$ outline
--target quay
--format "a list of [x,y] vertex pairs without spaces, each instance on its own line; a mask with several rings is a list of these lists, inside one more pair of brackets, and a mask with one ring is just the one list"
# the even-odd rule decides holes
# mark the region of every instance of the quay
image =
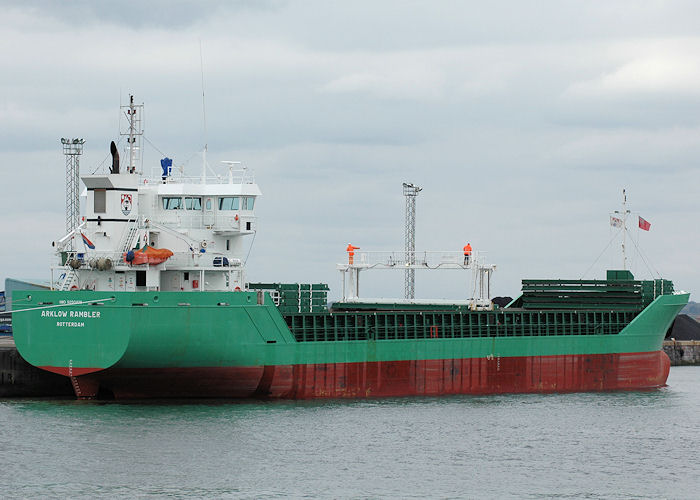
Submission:
[[700,340],[666,340],[663,344],[663,350],[669,357],[671,361],[671,366],[694,365],[700,365]]
[[0,341],[0,398],[19,397],[74,397],[74,392],[69,378],[42,370],[31,365],[22,358],[16,349],[13,338],[9,336],[1,336]]

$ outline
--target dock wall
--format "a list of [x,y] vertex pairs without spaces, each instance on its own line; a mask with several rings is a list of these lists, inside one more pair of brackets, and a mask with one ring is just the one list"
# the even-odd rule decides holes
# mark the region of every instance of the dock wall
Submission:
[[671,361],[671,366],[692,365],[700,365],[700,341],[696,340],[687,340],[681,341],[673,340],[669,340],[663,342],[663,349],[669,357]]
[[74,397],[74,392],[69,378],[55,374],[33,367],[22,358],[15,347],[0,346],[0,397]]

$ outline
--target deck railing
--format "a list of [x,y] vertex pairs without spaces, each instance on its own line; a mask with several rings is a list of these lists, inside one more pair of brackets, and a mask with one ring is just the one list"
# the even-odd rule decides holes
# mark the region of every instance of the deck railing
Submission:
[[[462,251],[418,251],[414,252],[396,251],[356,251],[352,257],[352,265],[356,267],[368,268],[404,268],[408,265],[430,269],[452,269],[465,267],[465,257]],[[470,264],[483,261],[486,256],[486,252],[473,252],[469,259]],[[346,254],[341,265],[350,265],[350,256]]]
[[[162,175],[162,168],[158,167],[153,167],[148,173],[143,176],[147,184],[202,184],[202,175],[185,175],[180,172],[178,168],[173,168],[170,175],[164,179]],[[220,174],[206,175],[204,179],[206,184],[255,184],[255,179],[254,175],[249,169],[243,168],[237,168]]]

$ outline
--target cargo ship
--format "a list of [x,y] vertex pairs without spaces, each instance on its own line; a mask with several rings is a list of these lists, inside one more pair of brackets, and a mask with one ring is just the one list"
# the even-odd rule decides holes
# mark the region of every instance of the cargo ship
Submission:
[[[500,308],[491,301],[487,284],[492,270],[476,252],[468,259],[442,252],[434,257],[399,254],[355,256],[350,244],[348,261],[337,266],[343,277],[343,298],[328,304],[329,286],[317,283],[264,283],[249,281],[244,268],[249,241],[257,229],[256,209],[261,192],[249,170],[229,161],[227,175],[209,176],[186,177],[165,157],[155,174],[147,175],[139,165],[141,105],[135,105],[132,97],[123,114],[128,117],[128,160],[122,165],[114,142],[112,166],[107,173],[82,176],[87,195],[84,216],[55,244],[57,260],[52,267],[53,290],[16,291],[13,295],[14,341],[21,355],[34,366],[69,377],[78,398],[343,398],[650,389],[665,386],[671,362],[661,349],[664,335],[690,294],[675,291],[672,282],[662,279],[636,280],[629,270],[610,270],[602,280],[523,279],[521,295]],[[359,292],[359,274],[376,266],[406,270],[441,266],[473,273],[475,296],[465,300],[362,299]]]

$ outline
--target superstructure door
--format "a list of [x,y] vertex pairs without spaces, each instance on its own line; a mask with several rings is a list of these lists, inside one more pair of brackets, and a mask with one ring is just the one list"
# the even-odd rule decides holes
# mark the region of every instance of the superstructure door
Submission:
[[203,214],[203,226],[213,226],[215,222],[214,207],[214,199],[211,197],[207,197],[204,199]]

